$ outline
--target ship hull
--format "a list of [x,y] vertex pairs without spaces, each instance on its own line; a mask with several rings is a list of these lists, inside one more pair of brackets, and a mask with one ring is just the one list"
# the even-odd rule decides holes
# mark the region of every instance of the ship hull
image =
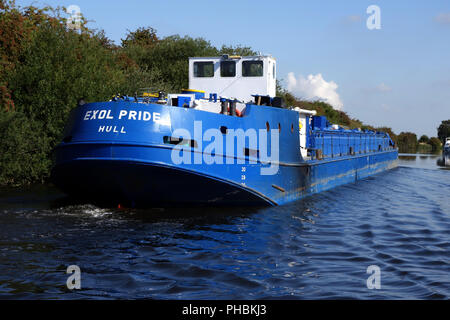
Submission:
[[[328,156],[323,160],[304,160],[299,152],[299,129],[293,125],[299,122],[298,112],[262,106],[248,106],[244,117],[235,117],[176,107],[153,105],[145,109],[139,104],[115,102],[89,104],[78,108],[72,114],[64,134],[64,140],[54,151],[54,165],[52,169],[51,178],[55,185],[71,196],[106,205],[140,207],[167,205],[213,205],[238,206],[281,205],[344,184],[353,182],[396,167],[398,155],[396,149],[369,152],[363,151],[355,155],[345,155],[341,149],[338,156]],[[266,132],[268,124],[279,133],[279,158],[266,161],[260,157],[263,149],[248,154],[236,152],[234,156],[214,151],[215,160],[211,163],[206,160],[212,153],[205,141],[196,133],[195,122],[202,124],[204,130],[222,127],[246,130],[253,129]],[[194,144],[179,151],[167,138],[175,135],[175,129],[181,127],[191,134]],[[151,110],[151,117],[159,121],[138,121],[146,116],[141,110]],[[135,119],[120,118],[125,112],[136,111]],[[174,162],[174,156],[181,153],[190,161]],[[223,139],[224,146],[229,134],[229,130],[216,139]],[[102,119],[91,119],[92,115],[103,115]],[[272,150],[270,140],[266,149]],[[276,168],[268,173],[263,169]],[[246,140],[244,147],[250,147]],[[240,147],[235,146],[237,152]]]
[[[136,149],[141,147],[83,145],[83,148],[71,147],[58,151],[66,155],[72,153],[71,160],[54,166],[52,172],[52,180],[64,192],[74,197],[105,205],[133,207],[197,205],[228,206],[255,206],[280,205],[306,197],[344,184],[353,183],[357,181],[393,168],[397,167],[397,151],[381,152],[344,158],[305,162],[301,164],[280,163],[278,174],[271,176],[261,176],[258,172],[259,164],[246,165],[246,186],[242,182],[242,165],[212,165],[196,167],[195,165],[174,165],[168,161],[170,150],[148,148],[142,147],[147,155],[139,159],[124,156],[136,153]],[[91,153],[98,154],[94,149],[106,149],[116,157],[105,156],[85,157],[87,148]],[[233,175],[233,171],[240,174]]]
[[54,182],[66,193],[78,198],[95,203],[110,205],[120,205],[126,207],[170,206],[187,205],[228,205],[239,206],[250,205],[254,206],[272,204],[270,200],[258,193],[241,187],[237,184],[227,181],[222,181],[214,177],[155,163],[110,159],[111,160],[80,160],[57,167],[53,171]]

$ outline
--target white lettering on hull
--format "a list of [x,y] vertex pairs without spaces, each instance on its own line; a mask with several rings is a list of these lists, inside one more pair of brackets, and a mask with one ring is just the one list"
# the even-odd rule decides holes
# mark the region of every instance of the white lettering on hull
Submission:
[[119,133],[123,134],[126,133],[124,126],[121,126],[120,131],[117,126],[99,126],[98,131],[99,132],[108,132]]
[[[120,120],[125,119],[129,120],[144,121],[148,121],[153,120],[153,122],[157,122],[161,120],[161,114],[157,112],[152,113],[148,111],[144,111],[126,110],[120,110],[117,118]],[[86,111],[85,115],[82,120],[101,120],[106,119],[111,120],[115,117],[111,114],[111,110],[106,110],[90,110]]]
[[[152,120],[157,123],[161,121],[161,114],[157,112],[142,111],[128,110],[121,109],[118,114],[117,119],[122,120],[148,121]],[[101,109],[103,110],[87,110],[82,120],[111,120],[115,119],[114,115],[113,115],[111,110]],[[125,134],[126,131],[124,126],[100,125],[98,128],[98,132]]]

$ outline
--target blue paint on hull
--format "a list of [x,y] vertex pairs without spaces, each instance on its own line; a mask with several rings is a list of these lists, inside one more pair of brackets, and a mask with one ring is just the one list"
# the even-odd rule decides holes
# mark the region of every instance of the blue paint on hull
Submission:
[[[248,105],[242,118],[177,107],[161,105],[148,105],[126,102],[106,102],[89,104],[79,107],[73,111],[64,134],[64,140],[54,151],[54,166],[52,170],[52,179],[56,185],[68,194],[91,200],[134,206],[199,204],[204,205],[280,205],[347,183],[396,167],[398,154],[396,149],[335,157],[324,160],[303,160],[299,150],[298,113],[290,110],[262,106]],[[226,164],[227,155],[215,155],[223,159],[223,164],[194,163],[195,155],[204,156],[206,146],[195,133],[194,121],[201,121],[203,129],[225,127],[229,129],[267,129],[267,123],[272,128],[279,128],[280,158],[272,162],[279,166],[275,175],[261,175],[261,168],[268,168],[271,163],[264,162],[256,155],[239,153],[236,144],[232,164]],[[184,150],[192,162],[175,164],[172,158],[174,145],[167,142],[167,137],[171,136],[177,128],[183,128],[190,132],[196,144]],[[152,119],[146,121],[119,116],[123,110],[150,112]],[[103,114],[104,118],[89,119],[96,109],[96,115]],[[225,144],[227,134],[222,134]],[[269,138],[268,150],[272,143]],[[250,147],[245,140],[245,147]]]

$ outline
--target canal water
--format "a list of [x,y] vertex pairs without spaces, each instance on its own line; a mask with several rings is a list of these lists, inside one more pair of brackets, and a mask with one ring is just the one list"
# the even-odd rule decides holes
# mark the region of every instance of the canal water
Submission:
[[[437,166],[437,155],[402,155],[396,169],[283,206],[266,208],[198,209],[172,209],[156,208],[145,210],[109,209],[74,203],[51,186],[37,186],[27,189],[0,189],[0,299],[113,299],[117,298],[192,299],[448,299],[450,294],[450,170]],[[67,269],[71,264],[80,267],[80,289],[69,290],[66,284],[68,278]]]

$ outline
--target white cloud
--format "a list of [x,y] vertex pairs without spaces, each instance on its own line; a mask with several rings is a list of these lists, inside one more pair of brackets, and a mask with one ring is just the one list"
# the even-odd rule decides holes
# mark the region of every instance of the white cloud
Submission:
[[383,83],[382,83],[378,85],[377,88],[379,91],[383,92],[387,92],[392,91],[392,88],[391,88],[385,84]]
[[296,78],[293,72],[289,72],[287,80],[287,89],[294,94],[302,98],[309,100],[322,100],[330,104],[336,109],[341,110],[343,105],[338,93],[336,91],[338,87],[336,83],[332,81],[328,82],[324,80],[321,74],[314,75],[310,74],[306,78],[301,75]]
[[439,23],[444,24],[450,24],[450,13],[441,13],[436,16],[435,16],[434,20]]

